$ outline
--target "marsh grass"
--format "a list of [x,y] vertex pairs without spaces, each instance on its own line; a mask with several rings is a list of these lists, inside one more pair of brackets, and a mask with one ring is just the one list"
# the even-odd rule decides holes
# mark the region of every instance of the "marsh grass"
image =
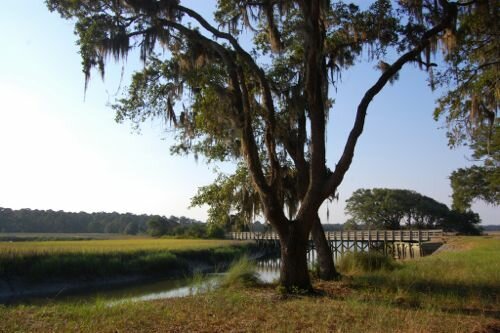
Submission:
[[56,279],[92,279],[118,275],[143,274],[154,275],[179,274],[188,272],[190,261],[200,261],[207,265],[216,265],[222,262],[231,261],[249,251],[249,244],[242,244],[238,245],[234,242],[206,240],[150,239],[131,239],[129,240],[71,241],[38,242],[0,243],[0,279],[22,279],[39,282]]
[[220,284],[221,287],[226,288],[230,288],[251,287],[255,286],[260,283],[256,266],[255,262],[251,261],[245,256],[243,256],[232,264],[229,269],[224,275]]
[[0,242],[0,256],[11,255],[19,256],[23,255],[40,254],[87,252],[124,252],[154,250],[183,250],[206,249],[238,244],[242,242],[237,241],[223,240],[189,239],[173,239],[135,238],[128,239],[87,240],[30,241],[20,242]]
[[392,258],[377,252],[351,252],[342,256],[337,266],[341,273],[346,274],[355,274],[373,272],[382,270],[386,271],[390,271],[398,267],[396,263]]
[[189,281],[188,286],[189,284],[189,294],[191,295],[195,295],[200,293],[204,293],[212,291],[216,287],[215,284],[212,279],[209,278],[201,272],[199,271],[195,271],[193,275],[188,279]]
[[144,235],[130,235],[111,233],[0,233],[0,242],[10,242],[33,241],[54,241],[97,240],[120,239],[146,239],[151,237]]

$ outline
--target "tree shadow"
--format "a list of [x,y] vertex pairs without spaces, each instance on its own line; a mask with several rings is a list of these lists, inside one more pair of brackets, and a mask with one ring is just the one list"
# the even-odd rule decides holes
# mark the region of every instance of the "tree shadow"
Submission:
[[[369,275],[367,276],[357,277],[349,282],[349,287],[357,291],[376,290],[387,291],[397,295],[402,289],[408,297],[396,297],[390,304],[398,307],[415,308],[421,308],[421,303],[412,296],[419,295],[433,295],[443,297],[452,296],[462,298],[473,296],[483,299],[490,300],[490,304],[497,304],[496,301],[500,296],[500,285],[480,283],[456,283],[433,281],[414,281],[402,280],[396,281],[388,276],[380,275]],[[472,304],[469,306],[458,305],[455,307],[451,307],[444,305],[439,309],[444,312],[467,315],[481,315],[496,319],[500,319],[500,307],[497,306],[476,308]]]

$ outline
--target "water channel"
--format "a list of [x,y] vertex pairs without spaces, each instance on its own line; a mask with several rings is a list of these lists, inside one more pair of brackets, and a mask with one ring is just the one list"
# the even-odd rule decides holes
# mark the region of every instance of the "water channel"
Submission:
[[[131,301],[143,301],[186,296],[204,292],[211,289],[216,288],[224,273],[213,273],[198,277],[189,277],[177,279],[160,279],[148,280],[126,285],[109,288],[103,287],[96,289],[89,289],[79,292],[65,293],[64,290],[44,297],[29,297],[18,299],[11,299],[3,300],[3,303],[8,305],[17,304],[25,304],[42,305],[54,303],[94,303],[97,301],[103,301],[110,305],[122,302]],[[271,283],[279,278],[279,258],[275,257],[269,257],[264,259],[260,259],[256,261],[258,275],[260,280],[265,283]]]
[[[0,300],[0,303],[9,304],[34,304],[41,305],[53,303],[94,303],[100,300],[111,305],[114,304],[129,301],[143,301],[186,296],[204,292],[211,289],[216,288],[224,273],[211,273],[201,277],[190,277],[179,279],[143,280],[136,283],[119,286],[110,287],[104,286],[97,289],[86,289],[80,292],[66,293],[63,291],[44,297],[38,297],[9,300]],[[271,283],[279,279],[280,259],[278,254],[258,259],[256,263],[258,275],[260,280],[265,283]],[[313,249],[308,251],[307,258],[311,269],[316,261],[317,256],[316,251]],[[338,261],[344,252],[334,252],[334,260]],[[348,242],[346,252],[353,251],[352,245]],[[360,248],[359,251],[367,251],[367,248]]]
[[[7,304],[28,304],[41,305],[53,303],[94,303],[97,301],[103,301],[111,305],[122,302],[131,301],[143,301],[186,296],[204,292],[211,289],[216,288],[224,273],[212,273],[201,277],[189,277],[178,279],[158,279],[142,281],[136,283],[120,286],[116,286],[109,288],[105,286],[97,289],[89,289],[79,292],[65,293],[64,290],[48,296],[42,297],[32,297],[10,300],[3,300],[2,303]],[[260,280],[265,283],[273,283],[279,278],[280,260],[278,255],[258,259],[256,262],[257,272]],[[315,250],[308,251],[308,261],[311,269],[316,260],[316,254]]]

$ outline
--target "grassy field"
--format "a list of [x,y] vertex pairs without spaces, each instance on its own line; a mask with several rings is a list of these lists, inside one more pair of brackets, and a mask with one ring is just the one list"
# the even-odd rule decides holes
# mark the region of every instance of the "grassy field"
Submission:
[[123,239],[144,238],[148,238],[148,236],[144,236],[128,235],[112,233],[0,233],[0,241],[36,241],[65,240],[84,240],[99,239],[103,240],[110,239]]
[[137,251],[160,250],[184,250],[205,249],[237,244],[239,241],[221,240],[192,239],[146,238],[133,238],[98,240],[91,240],[75,241],[71,240],[43,241],[9,242],[0,242],[0,256],[9,255],[47,254],[60,253],[102,252],[126,252]]
[[498,332],[500,328],[500,238],[454,238],[449,241],[445,250],[435,255],[403,263],[390,270],[345,272],[341,282],[316,282],[315,286],[319,292],[317,296],[280,296],[274,286],[217,290],[201,295],[157,301],[122,304],[110,307],[103,301],[90,305],[76,304],[55,304],[42,307],[32,306],[0,307],[0,331],[5,332],[166,332],[373,332]]
[[234,241],[218,240],[198,240],[171,239],[133,238],[131,239],[92,240],[69,241],[0,242],[0,279],[7,279],[14,281],[20,278],[39,282],[43,280],[75,278],[89,279],[116,275],[139,274],[167,274],[171,271],[176,270],[187,271],[187,260],[192,259],[204,260],[208,264],[212,264],[218,261],[231,260],[241,255],[246,249],[232,245],[241,244]]

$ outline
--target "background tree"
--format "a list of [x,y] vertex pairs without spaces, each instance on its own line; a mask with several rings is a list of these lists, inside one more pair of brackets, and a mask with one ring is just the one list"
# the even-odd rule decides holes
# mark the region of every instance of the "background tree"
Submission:
[[[167,234],[177,227],[182,226],[187,230],[196,225],[204,225],[201,221],[188,218],[171,216],[168,218],[155,215],[137,215],[129,213],[122,214],[114,212],[110,213],[99,212],[93,213],[80,212],[76,213],[70,212],[47,210],[37,210],[25,209],[15,210],[0,207],[0,232],[21,232],[44,233],[101,233],[106,232],[128,234],[148,233],[148,222],[151,220],[165,221],[168,228],[162,230],[159,234]],[[210,237],[215,237],[218,231],[214,229],[214,234]],[[204,234],[203,237],[209,237]]]
[[[306,259],[306,251],[309,233],[319,223],[318,210],[324,201],[334,196],[352,162],[357,141],[363,130],[367,109],[373,99],[387,83],[394,81],[400,69],[407,63],[418,63],[428,68],[430,55],[437,45],[451,37],[456,29],[458,11],[476,10],[475,1],[461,4],[444,0],[400,1],[393,6],[389,0],[373,1],[369,8],[362,10],[355,5],[325,0],[279,0],[275,1],[219,0],[214,15],[218,27],[193,10],[182,6],[180,0],[47,0],[48,7],[68,19],[74,19],[86,82],[90,77],[92,68],[96,68],[104,75],[105,64],[110,56],[119,59],[129,54],[136,46],[145,65],[143,70],[134,74],[126,95],[115,106],[118,120],[129,119],[137,123],[152,117],[167,118],[177,129],[177,142],[172,152],[203,155],[210,161],[231,160],[244,162],[265,217],[280,236],[282,261],[280,281],[289,290],[311,288]],[[326,125],[333,102],[329,97],[331,86],[339,84],[337,76],[355,63],[364,50],[379,64],[380,77],[364,94],[356,110],[355,121],[339,159],[331,170],[326,163]],[[292,218],[285,213],[285,194],[295,194],[300,204]],[[243,31],[253,36],[253,48],[247,49],[238,40]],[[290,172],[290,164],[296,174],[294,188],[288,188],[283,176]],[[385,55],[390,53],[397,59],[389,64]],[[157,43],[168,53],[155,53]]]
[[137,223],[135,222],[129,222],[124,230],[124,233],[131,235],[135,235],[138,234],[139,230],[139,227]]
[[479,216],[471,211],[463,212],[451,210],[445,205],[431,198],[422,195],[414,191],[397,189],[373,188],[375,189],[357,189],[348,200],[345,211],[351,216],[347,223],[347,228],[352,228],[361,227],[369,229],[399,229],[403,226],[412,229],[421,229],[442,228],[446,231],[455,231],[466,234],[478,234],[480,231],[477,226],[480,222]]
[[401,222],[407,213],[410,213],[409,193],[403,190],[375,189],[359,189],[352,193],[350,198],[346,200],[346,213],[350,215],[353,222],[364,225],[365,228],[378,229],[399,229]]
[[441,226],[444,230],[449,231],[454,231],[460,234],[471,235],[478,235],[482,233],[482,229],[479,225],[481,221],[479,215],[471,211],[462,212],[454,210],[451,210],[448,214],[448,216],[443,222]]
[[156,237],[161,236],[166,234],[170,228],[174,228],[170,224],[168,220],[164,217],[161,217],[157,216],[159,217],[154,217],[150,219],[147,223],[147,229],[150,236]]

